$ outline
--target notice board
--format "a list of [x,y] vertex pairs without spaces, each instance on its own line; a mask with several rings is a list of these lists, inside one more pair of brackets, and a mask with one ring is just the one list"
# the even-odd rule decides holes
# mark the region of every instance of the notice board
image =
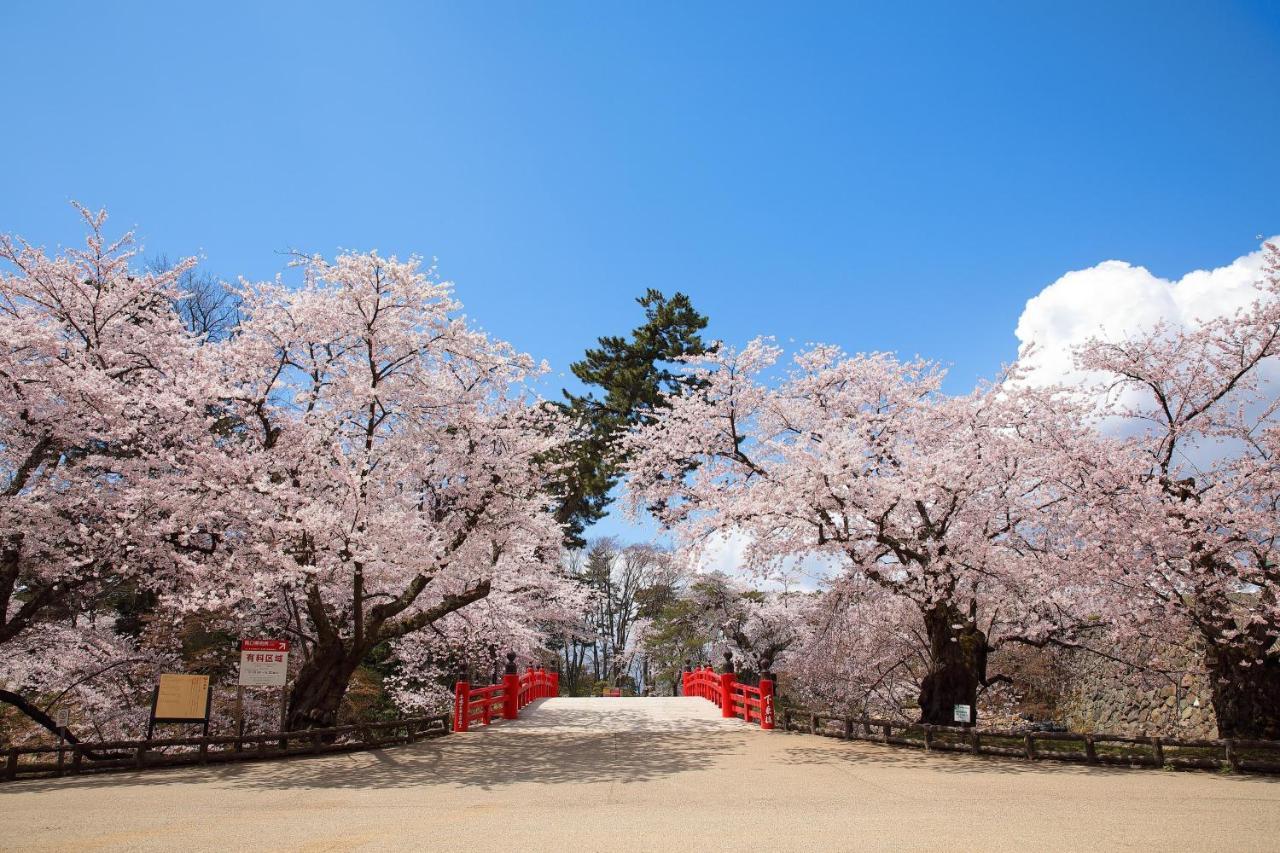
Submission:
[[206,675],[161,674],[155,696],[152,715],[153,721],[164,722],[206,722],[209,714],[210,684],[210,677]]

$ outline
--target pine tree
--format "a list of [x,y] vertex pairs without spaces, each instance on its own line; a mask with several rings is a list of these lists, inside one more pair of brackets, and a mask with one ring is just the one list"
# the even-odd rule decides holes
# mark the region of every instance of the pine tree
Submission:
[[709,319],[695,310],[687,296],[679,292],[669,298],[652,287],[637,301],[645,312],[645,323],[633,330],[630,337],[608,336],[598,338],[599,347],[588,349],[583,359],[570,365],[575,376],[594,391],[579,395],[564,391],[565,401],[559,405],[575,422],[574,437],[560,450],[562,479],[558,518],[566,527],[566,542],[573,547],[583,547],[582,530],[604,516],[612,499],[610,493],[617,482],[623,458],[616,440],[627,429],[647,422],[650,412],[667,406],[667,398],[687,391],[690,380],[672,368],[674,360],[706,352],[700,333]]

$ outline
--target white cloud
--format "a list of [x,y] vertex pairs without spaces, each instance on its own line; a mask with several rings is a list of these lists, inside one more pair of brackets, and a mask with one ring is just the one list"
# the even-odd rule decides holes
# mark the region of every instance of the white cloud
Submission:
[[689,568],[700,573],[719,572],[766,589],[812,591],[839,571],[839,561],[831,556],[816,553],[790,558],[765,566],[751,567],[748,551],[752,543],[751,535],[741,529],[733,529],[713,535],[704,545]]
[[1161,320],[1175,326],[1190,327],[1201,321],[1228,314],[1251,303],[1258,296],[1254,284],[1261,276],[1263,253],[1260,249],[1217,269],[1192,271],[1176,281],[1157,277],[1144,267],[1112,259],[1086,269],[1066,273],[1027,302],[1015,332],[1023,348],[1032,343],[1036,349],[1021,363],[1033,371],[1032,378],[1038,382],[1077,382],[1085,378],[1073,368],[1071,350],[1094,335],[1117,341]]

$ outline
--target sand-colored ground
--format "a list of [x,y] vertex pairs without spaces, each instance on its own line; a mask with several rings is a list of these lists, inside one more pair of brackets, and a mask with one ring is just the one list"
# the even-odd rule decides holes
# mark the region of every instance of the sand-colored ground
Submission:
[[1224,776],[1210,773],[1110,769],[932,754],[760,729],[717,717],[718,710],[701,699],[549,699],[529,707],[521,720],[417,745],[375,752],[220,767],[0,784],[0,848],[64,850],[315,850],[565,851],[838,850],[1280,850],[1280,779]]

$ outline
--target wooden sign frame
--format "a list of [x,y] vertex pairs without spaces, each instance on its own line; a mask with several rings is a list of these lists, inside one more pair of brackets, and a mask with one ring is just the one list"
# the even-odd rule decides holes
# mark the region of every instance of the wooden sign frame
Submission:
[[[204,715],[200,717],[156,717],[160,688],[159,683],[154,687],[149,721],[146,739],[151,740],[156,723],[167,724],[184,724],[203,723],[203,736],[208,736],[212,705],[213,681],[211,677],[204,676],[207,680],[207,686],[204,707]],[[161,680],[166,675],[190,675],[185,673],[167,674],[161,674]]]

